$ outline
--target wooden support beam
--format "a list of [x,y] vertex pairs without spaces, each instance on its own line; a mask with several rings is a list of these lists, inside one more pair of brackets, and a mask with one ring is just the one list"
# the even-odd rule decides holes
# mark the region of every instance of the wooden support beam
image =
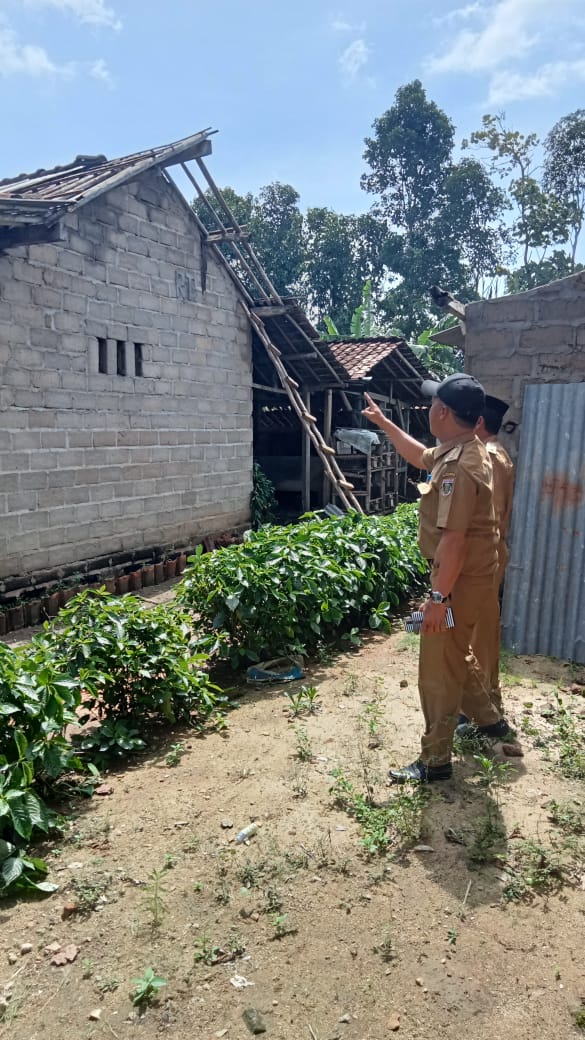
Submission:
[[234,230],[226,229],[226,231],[212,231],[208,233],[208,241],[215,243],[220,243],[245,240],[248,237],[242,232]]
[[253,312],[257,314],[260,318],[281,316],[287,313],[287,307],[284,305],[262,305],[253,307]]
[[286,396],[288,397],[287,391],[283,389],[261,384],[256,383],[252,383],[252,388],[256,390],[277,394]]
[[[303,430],[302,445],[302,506],[303,512],[309,512],[311,505],[310,501],[311,493],[311,444],[309,430]],[[302,396],[305,410],[304,417],[307,417],[310,407],[310,393],[304,393]]]

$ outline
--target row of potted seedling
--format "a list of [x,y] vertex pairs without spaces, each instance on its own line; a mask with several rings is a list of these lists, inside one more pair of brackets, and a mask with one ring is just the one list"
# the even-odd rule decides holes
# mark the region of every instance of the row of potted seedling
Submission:
[[0,603],[0,637],[12,631],[39,623],[55,616],[76,594],[89,588],[104,588],[112,594],[123,594],[159,584],[183,573],[187,562],[187,552],[182,552],[176,555],[156,562],[130,565],[121,573],[116,576],[74,574],[67,580],[48,587],[21,594],[14,600]]

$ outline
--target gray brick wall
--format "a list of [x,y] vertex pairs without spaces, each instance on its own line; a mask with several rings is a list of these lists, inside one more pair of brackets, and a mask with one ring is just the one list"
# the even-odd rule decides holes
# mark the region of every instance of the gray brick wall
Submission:
[[[158,173],[149,173],[67,217],[64,243],[19,247],[0,259],[0,578],[56,567],[122,550],[192,541],[248,521],[252,458],[252,386],[250,332],[229,275],[210,257],[205,295],[200,284],[201,246],[197,229],[180,197]],[[127,376],[117,375],[117,340],[125,344]],[[99,372],[98,339],[107,341],[108,374]],[[142,378],[134,373],[134,343],[142,344]],[[179,299],[177,284],[189,285]]]
[[[521,294],[467,305],[465,317],[465,368],[482,382],[488,392],[509,401],[511,406],[507,417],[521,423],[524,388],[527,384],[552,382],[560,383],[585,381],[585,271]],[[518,452],[519,430],[511,438],[501,437],[513,455]]]

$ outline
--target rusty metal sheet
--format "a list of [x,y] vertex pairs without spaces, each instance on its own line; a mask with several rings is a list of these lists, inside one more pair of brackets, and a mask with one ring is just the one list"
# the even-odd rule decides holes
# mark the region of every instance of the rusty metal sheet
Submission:
[[502,617],[502,642],[505,647],[517,653],[541,654],[585,663],[585,383],[528,385],[525,390],[520,447],[517,468],[512,518],[510,563],[507,572]]

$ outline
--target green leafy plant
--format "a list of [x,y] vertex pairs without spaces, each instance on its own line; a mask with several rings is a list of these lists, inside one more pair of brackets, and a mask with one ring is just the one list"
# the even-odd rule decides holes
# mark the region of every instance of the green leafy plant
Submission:
[[513,849],[511,861],[506,867],[511,877],[504,889],[504,898],[509,901],[531,900],[535,894],[548,894],[559,891],[563,883],[563,871],[560,859],[554,850],[531,841],[524,841],[516,844]]
[[44,861],[35,857],[27,857],[13,844],[0,838],[0,900],[18,891],[36,891],[47,894],[55,892],[59,886],[45,880],[48,869]]
[[253,487],[250,499],[251,519],[253,528],[257,529],[264,525],[273,523],[278,506],[274,486],[258,463],[253,463]]
[[303,714],[314,714],[320,706],[317,702],[319,695],[316,686],[303,686],[296,692],[287,690],[287,695],[291,708],[291,716],[297,717]]
[[161,989],[167,985],[167,981],[163,978],[156,975],[150,966],[140,978],[134,979],[133,983],[135,987],[132,997],[132,1003],[136,1006],[142,1007],[151,1003],[158,995]]
[[272,915],[273,934],[271,938],[279,940],[288,935],[296,933],[298,929],[289,922],[288,914],[284,913],[277,913]]
[[138,752],[145,747],[145,742],[139,737],[137,728],[129,727],[119,719],[104,719],[100,725],[83,736],[77,746],[83,752],[87,752],[98,766],[102,767],[112,759],[124,757]]
[[221,691],[211,683],[204,667],[208,657],[205,653],[195,652],[191,645],[191,621],[182,611],[161,604],[149,608],[131,594],[117,599],[103,590],[80,592],[60,614],[61,624],[57,630],[48,628],[35,640],[38,651],[50,657],[69,679],[84,687],[88,712],[94,709],[103,717],[111,717],[143,726],[146,719],[161,719],[172,723],[179,720],[200,722],[210,718],[222,702]]
[[76,721],[76,710],[81,700],[80,684],[66,675],[52,659],[34,647],[16,651],[0,643],[0,808],[0,833],[28,841],[35,829],[46,833],[57,819],[47,808],[42,797],[63,773],[82,768],[81,761],[65,736],[65,728]]
[[580,780],[585,779],[585,734],[578,727],[569,709],[565,704],[559,694],[555,690],[556,710],[554,716],[554,737],[559,749],[558,756],[559,770],[565,778]]
[[193,557],[178,590],[179,600],[197,614],[203,644],[208,651],[229,659],[235,668],[243,662],[307,652],[337,641],[345,633],[357,640],[359,626],[389,627],[388,612],[426,574],[426,565],[416,546],[417,516],[415,506],[401,506],[390,516],[366,516],[351,512],[339,518],[319,518],[312,516],[288,527],[271,527],[252,532],[244,543]]
[[185,752],[185,746],[181,743],[174,743],[165,757],[166,765],[171,768],[178,766]]
[[371,797],[357,792],[353,784],[338,768],[332,771],[334,782],[330,790],[336,805],[358,821],[360,825],[362,846],[369,855],[385,854],[388,850],[402,851],[421,837],[423,826],[423,811],[427,801],[426,793],[418,789],[400,791],[384,805],[374,805]]
[[314,757],[314,752],[311,743],[310,737],[305,727],[295,727],[296,745],[296,756],[300,761],[307,762],[313,761]]
[[166,868],[159,870],[153,870],[149,876],[146,888],[145,906],[151,917],[151,923],[153,928],[159,928],[162,922],[162,919],[168,908],[164,898],[166,893],[165,890]]

